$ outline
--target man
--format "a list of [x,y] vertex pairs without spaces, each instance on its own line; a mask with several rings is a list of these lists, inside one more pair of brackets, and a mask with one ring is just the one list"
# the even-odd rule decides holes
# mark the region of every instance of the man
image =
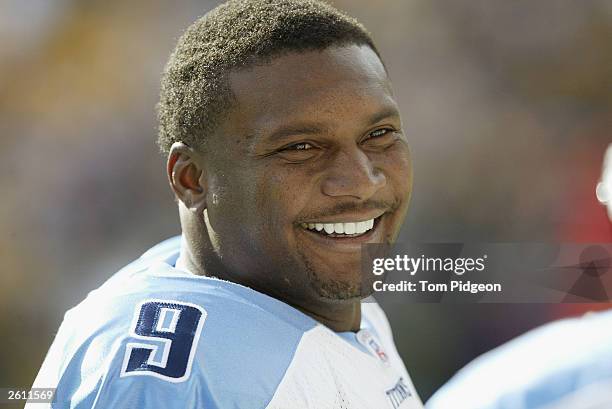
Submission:
[[334,408],[407,409],[423,407],[396,349],[384,314],[375,302],[362,302],[372,291],[360,278],[361,246],[367,243],[393,243],[407,211],[412,182],[410,156],[386,70],[368,33],[360,24],[327,5],[317,2],[289,0],[252,0],[223,3],[187,29],[170,58],[163,77],[159,110],[161,150],[167,154],[167,175],[179,207],[183,236],[161,243],[119,272],[67,314],[34,385],[40,387],[57,387],[54,408]]
[[[478,358],[460,371],[427,402],[427,409],[607,409],[612,408],[612,309],[603,312],[589,313],[580,318],[567,319],[546,325],[530,332]],[[612,144],[605,153],[601,180],[596,189],[597,196],[601,203],[607,206],[608,215],[612,223]],[[600,274],[610,274],[611,264],[609,258],[598,260]]]

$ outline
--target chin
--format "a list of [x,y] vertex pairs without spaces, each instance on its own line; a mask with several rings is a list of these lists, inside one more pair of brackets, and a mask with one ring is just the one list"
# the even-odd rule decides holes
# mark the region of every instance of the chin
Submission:
[[361,290],[360,286],[335,280],[334,281],[318,282],[313,282],[312,287],[320,299],[328,301],[354,301],[357,299],[361,299]]
[[365,277],[361,274],[357,275],[354,280],[345,280],[334,278],[326,278],[316,273],[312,272],[310,278],[311,287],[317,298],[323,301],[330,302],[351,303],[365,298],[373,294],[373,279],[369,279],[369,277]]
[[326,302],[330,302],[351,303],[367,297],[373,293],[373,282],[376,277],[369,274],[365,274],[362,270],[362,261],[360,256],[359,261],[351,261],[343,265],[334,265],[334,263],[326,263],[324,266],[319,263],[313,263],[308,257],[301,256],[302,266],[308,278],[312,295],[321,301]]

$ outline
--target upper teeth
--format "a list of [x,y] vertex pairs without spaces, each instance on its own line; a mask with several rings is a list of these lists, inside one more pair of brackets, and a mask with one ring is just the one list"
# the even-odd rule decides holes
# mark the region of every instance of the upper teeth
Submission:
[[373,228],[374,223],[374,219],[359,222],[337,223],[302,223],[301,226],[306,229],[314,230],[319,231],[323,231],[328,234],[346,234],[350,235],[355,234],[362,234],[369,230]]

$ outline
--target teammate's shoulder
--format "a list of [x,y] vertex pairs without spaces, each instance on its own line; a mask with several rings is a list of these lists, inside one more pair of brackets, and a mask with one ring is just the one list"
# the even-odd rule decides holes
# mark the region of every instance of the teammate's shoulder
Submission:
[[502,403],[517,400],[523,403],[524,408],[534,408],[545,403],[568,396],[592,383],[603,381],[612,382],[612,311],[593,313],[583,317],[565,319],[548,324],[531,331],[477,358],[460,371],[432,397],[428,404],[429,409],[446,408],[450,402],[462,402],[466,408],[491,408],[504,407]]

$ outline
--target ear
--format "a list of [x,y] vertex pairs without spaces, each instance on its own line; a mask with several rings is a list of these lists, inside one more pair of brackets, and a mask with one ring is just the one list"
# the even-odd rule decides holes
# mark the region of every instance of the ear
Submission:
[[172,146],[169,153],[167,164],[167,172],[169,183],[177,199],[184,204],[187,209],[200,212],[201,213],[206,207],[206,197],[208,193],[206,175],[202,156],[192,148],[182,142],[175,142]]

